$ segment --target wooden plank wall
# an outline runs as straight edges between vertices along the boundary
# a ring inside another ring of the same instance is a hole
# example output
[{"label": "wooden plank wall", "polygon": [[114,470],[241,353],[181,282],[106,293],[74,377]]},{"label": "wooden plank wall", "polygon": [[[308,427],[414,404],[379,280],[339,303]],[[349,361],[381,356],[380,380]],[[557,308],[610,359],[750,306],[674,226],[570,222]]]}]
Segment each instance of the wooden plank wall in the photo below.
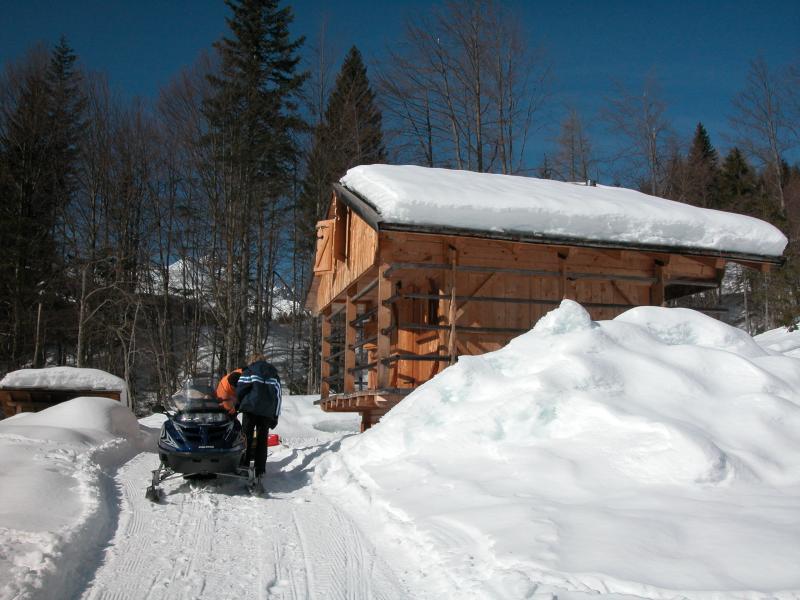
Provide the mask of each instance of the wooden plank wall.
[{"label": "wooden plank wall", "polygon": [[[455,277],[456,295],[539,300],[545,304],[456,300],[455,309],[458,327],[483,327],[527,330],[566,297],[584,304],[594,320],[610,319],[627,310],[630,305],[650,305],[653,286],[660,270],[664,278],[714,280],[720,267],[718,260],[628,251],[613,251],[529,244],[471,238],[388,232],[381,232],[380,237],[380,260],[382,264],[419,263],[442,265],[439,269],[404,269],[390,270],[392,285],[403,293],[418,293],[444,296],[438,300],[402,298],[392,305],[392,323],[410,323],[444,326],[449,324],[451,283]],[[407,354],[447,354],[450,331],[446,329],[423,331],[404,328],[392,332],[390,353]],[[389,377],[392,387],[414,387],[426,381],[447,365],[445,361],[437,362],[402,360],[391,365]],[[456,354],[480,354],[501,348],[520,332],[460,332],[456,334]],[[491,269],[523,269],[556,272],[563,270],[564,278],[496,272]],[[487,267],[486,271],[454,272],[445,267],[452,259],[454,250],[460,267]],[[579,273],[588,278],[570,278],[570,273]],[[593,304],[615,304],[619,307],[590,306]]]},{"label": "wooden plank wall", "polygon": [[[714,285],[721,277],[724,259],[637,251],[606,250],[426,234],[375,231],[353,212],[347,217],[347,253],[343,260],[336,260],[334,272],[316,277],[310,297],[312,307],[323,313],[322,398],[341,393],[365,393],[417,387],[451,364],[450,349],[455,341],[455,356],[480,354],[501,348],[512,338],[530,329],[540,318],[568,297],[584,305],[595,320],[610,319],[631,307],[664,302],[672,279],[690,285],[699,281]],[[462,328],[489,328],[493,331],[475,331]],[[357,382],[366,380],[366,390]]]},{"label": "wooden plank wall", "polygon": [[[334,271],[316,276],[312,291],[315,303],[310,307],[317,314],[342,293],[374,264],[376,258],[378,239],[378,235],[376,231],[355,213],[349,211],[349,226],[347,232],[347,255],[345,260],[334,259]],[[347,221],[340,218],[337,222]],[[341,202],[338,206],[345,206]],[[333,205],[337,204],[334,200]]]}]

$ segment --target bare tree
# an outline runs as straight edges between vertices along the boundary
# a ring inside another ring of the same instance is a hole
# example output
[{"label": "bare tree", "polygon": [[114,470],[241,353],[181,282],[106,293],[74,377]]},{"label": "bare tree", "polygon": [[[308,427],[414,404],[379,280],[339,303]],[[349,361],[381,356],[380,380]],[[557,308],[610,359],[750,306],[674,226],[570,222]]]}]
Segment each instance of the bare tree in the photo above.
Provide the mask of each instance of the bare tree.
[{"label": "bare tree", "polygon": [[548,95],[550,68],[542,52],[531,47],[511,14],[491,0],[452,0],[433,10],[428,18],[416,18],[406,26],[405,39],[398,49],[391,52],[389,60],[378,79],[388,125],[388,139],[400,145],[416,160],[428,166],[452,166],[462,169],[510,173],[522,171],[526,145],[530,132],[536,127],[536,116]]},{"label": "bare tree", "polygon": [[797,123],[792,123],[789,116],[793,102],[797,102],[797,91],[787,84],[791,79],[791,71],[778,73],[771,70],[763,58],[760,57],[751,62],[745,87],[734,100],[734,113],[731,119],[732,129],[737,132],[736,144],[761,165],[770,189],[770,193],[779,205],[781,213],[785,215],[786,207],[783,189],[783,160],[787,152],[797,145]]},{"label": "bare tree", "polygon": [[636,177],[645,182],[648,192],[658,196],[662,191],[662,187],[672,131],[665,115],[666,105],[662,99],[658,82],[651,76],[647,76],[641,92],[630,92],[617,83],[615,97],[609,99],[602,115],[612,133],[616,134],[620,145],[615,158],[626,172],[622,180],[630,180],[631,176]]},{"label": "bare tree", "polygon": [[585,181],[590,179],[590,174],[595,166],[595,160],[592,153],[592,147],[581,118],[576,109],[571,108],[567,116],[561,124],[561,129],[557,141],[557,149],[553,163],[553,167],[559,177],[568,181]]}]

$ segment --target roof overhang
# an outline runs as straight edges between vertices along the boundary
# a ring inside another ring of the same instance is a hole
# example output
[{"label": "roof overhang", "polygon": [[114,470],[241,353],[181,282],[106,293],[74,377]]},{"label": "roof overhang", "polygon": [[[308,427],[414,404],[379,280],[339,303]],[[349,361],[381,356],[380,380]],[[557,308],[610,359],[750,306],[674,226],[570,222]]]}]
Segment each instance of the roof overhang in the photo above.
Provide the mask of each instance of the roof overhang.
[{"label": "roof overhang", "polygon": [[645,252],[668,253],[702,257],[721,258],[737,262],[782,265],[785,261],[784,256],[772,256],[722,251],[709,249],[621,242],[608,242],[597,240],[573,237],[547,235],[509,230],[481,230],[442,226],[432,226],[421,224],[395,223],[385,222],[374,205],[359,194],[338,183],[333,184],[338,197],[376,231],[391,231],[458,236],[527,243],[570,246],[611,250],[621,250]]}]

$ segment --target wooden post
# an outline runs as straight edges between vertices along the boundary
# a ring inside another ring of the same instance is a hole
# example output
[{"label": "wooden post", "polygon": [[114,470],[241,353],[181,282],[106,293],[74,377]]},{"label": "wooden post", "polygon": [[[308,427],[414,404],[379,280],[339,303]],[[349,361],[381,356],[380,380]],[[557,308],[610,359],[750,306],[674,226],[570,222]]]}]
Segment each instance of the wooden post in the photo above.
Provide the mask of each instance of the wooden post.
[{"label": "wooden post", "polygon": [[356,341],[356,329],[352,322],[356,317],[356,310],[357,306],[353,300],[356,290],[355,286],[347,290],[346,295],[345,322],[344,349],[344,378],[343,391],[347,393],[355,391],[355,380],[354,373],[349,370],[355,367],[355,350],[354,345]]},{"label": "wooden post", "polygon": [[665,301],[664,282],[664,264],[662,261],[656,260],[654,264],[654,275],[656,280],[652,285],[650,289],[650,304],[654,306],[663,306]]},{"label": "wooden post", "polygon": [[566,265],[566,261],[569,255],[569,250],[564,251],[559,251],[557,255],[558,259],[559,277],[559,295],[560,299],[571,298],[571,287],[568,282],[566,272],[567,272]]},{"label": "wooden post", "polygon": [[327,379],[330,375],[331,369],[327,359],[331,356],[331,346],[330,342],[331,332],[331,308],[327,307],[322,313],[321,330],[321,371],[320,386],[321,398],[329,398],[330,386]]},{"label": "wooden post", "polygon": [[392,309],[388,302],[393,293],[391,280],[386,277],[386,271],[391,267],[386,262],[379,266],[378,274],[377,313],[377,332],[376,355],[377,389],[383,389],[389,387],[390,379],[390,368],[388,364],[384,363],[384,359],[388,359],[391,351],[391,332],[387,331],[391,325]]},{"label": "wooden post", "polygon": [[455,360],[457,337],[456,339],[457,332],[456,327],[457,317],[456,294],[456,270],[458,259],[458,253],[456,247],[449,246],[449,257],[451,265],[451,277],[450,286],[451,288],[448,321],[450,328],[448,340],[448,349],[449,363],[453,364]]}]

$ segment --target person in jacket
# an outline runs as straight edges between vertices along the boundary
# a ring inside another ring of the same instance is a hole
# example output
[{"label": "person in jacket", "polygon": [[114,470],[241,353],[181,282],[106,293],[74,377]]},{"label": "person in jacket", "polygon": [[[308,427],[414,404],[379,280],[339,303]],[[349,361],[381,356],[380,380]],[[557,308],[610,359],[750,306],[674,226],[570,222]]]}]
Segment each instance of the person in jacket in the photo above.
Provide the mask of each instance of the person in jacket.
[{"label": "person in jacket", "polygon": [[[260,484],[265,468],[267,453],[267,442],[268,430],[277,426],[281,407],[281,387],[279,375],[274,366],[267,362],[266,357],[262,355],[256,355],[250,358],[250,363],[243,371],[236,386],[237,404],[238,410],[243,413],[243,426],[246,438],[247,449],[244,459],[245,465],[249,467],[249,460],[254,459],[255,474]],[[255,434],[255,448],[252,443]]]},{"label": "person in jacket", "polygon": [[236,415],[236,406],[237,402],[236,387],[244,367],[235,369],[235,370],[222,377],[216,389],[216,396],[222,407],[232,415]]}]

